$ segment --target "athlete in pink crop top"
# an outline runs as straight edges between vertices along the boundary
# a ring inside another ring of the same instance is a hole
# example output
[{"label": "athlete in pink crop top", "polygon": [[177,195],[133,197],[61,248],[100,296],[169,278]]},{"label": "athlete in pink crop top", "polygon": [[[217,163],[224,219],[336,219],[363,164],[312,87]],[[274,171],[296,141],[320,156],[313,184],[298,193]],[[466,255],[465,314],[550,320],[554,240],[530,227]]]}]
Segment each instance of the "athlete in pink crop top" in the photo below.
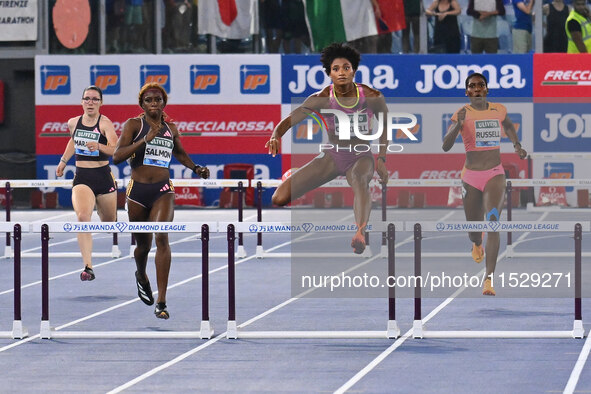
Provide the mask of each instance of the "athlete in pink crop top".
[{"label": "athlete in pink crop top", "polygon": [[[452,123],[443,141],[443,150],[447,152],[452,148],[459,133],[461,134],[466,153],[466,161],[462,172],[463,190],[463,203],[466,219],[470,221],[498,221],[504,204],[505,192],[505,175],[500,156],[500,143],[503,132],[509,137],[521,159],[526,157],[527,153],[521,146],[514,126],[507,114],[507,110],[503,105],[487,101],[488,88],[486,79],[482,74],[473,73],[466,80],[466,94],[470,99],[470,104],[462,107],[452,117]],[[471,232],[468,236],[473,243],[472,257],[478,264],[486,257],[486,278],[483,290],[483,295],[496,295],[492,283],[500,242],[499,232],[489,232],[485,249],[482,245],[482,233]]]},{"label": "athlete in pink crop top", "polygon": [[280,153],[280,139],[293,126],[310,117],[322,118],[330,144],[319,144],[320,155],[296,171],[277,188],[272,199],[274,204],[282,206],[340,175],[345,175],[354,192],[354,215],[358,230],[351,243],[355,253],[361,254],[365,249],[365,228],[368,222],[371,209],[371,199],[369,189],[369,183],[373,177],[375,167],[370,145],[378,141],[365,141],[355,136],[355,130],[350,130],[351,140],[342,140],[344,130],[338,130],[333,114],[321,113],[322,109],[339,110],[350,118],[351,129],[357,120],[357,132],[361,134],[373,134],[371,124],[374,114],[382,112],[384,121],[377,160],[377,170],[381,182],[388,182],[388,172],[385,165],[387,149],[387,124],[386,115],[388,111],[384,97],[379,91],[365,85],[353,82],[354,76],[360,61],[360,55],[354,48],[341,44],[334,43],[323,49],[321,59],[324,68],[332,83],[308,98],[288,116],[280,121],[274,130],[270,139],[265,145],[273,156]]}]

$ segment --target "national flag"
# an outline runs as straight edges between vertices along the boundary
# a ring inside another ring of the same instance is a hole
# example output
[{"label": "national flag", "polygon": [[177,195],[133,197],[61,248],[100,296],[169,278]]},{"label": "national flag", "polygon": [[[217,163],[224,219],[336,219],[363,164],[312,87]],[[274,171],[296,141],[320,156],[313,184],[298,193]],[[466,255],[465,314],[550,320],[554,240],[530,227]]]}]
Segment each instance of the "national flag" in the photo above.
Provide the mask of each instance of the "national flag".
[{"label": "national flag", "polygon": [[381,14],[381,18],[376,18],[379,34],[380,34],[398,31],[404,29],[406,25],[404,10],[404,0],[377,0]]},{"label": "national flag", "polygon": [[259,29],[258,10],[258,0],[199,0],[198,7],[198,34],[211,34],[219,37],[231,39],[241,39],[246,38],[253,34],[258,34]]},{"label": "national flag", "polygon": [[344,42],[351,41],[368,36],[377,35],[378,31],[375,14],[370,0],[305,0],[304,2],[306,9],[306,19],[311,35],[313,50],[319,50],[334,42]]}]

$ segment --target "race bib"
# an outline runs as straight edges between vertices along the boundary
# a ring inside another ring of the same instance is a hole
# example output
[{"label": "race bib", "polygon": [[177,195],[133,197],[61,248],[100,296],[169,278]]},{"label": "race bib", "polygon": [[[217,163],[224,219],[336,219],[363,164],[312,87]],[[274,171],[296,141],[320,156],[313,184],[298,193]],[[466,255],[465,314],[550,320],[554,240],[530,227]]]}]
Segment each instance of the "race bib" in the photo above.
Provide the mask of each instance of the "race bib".
[{"label": "race bib", "polygon": [[[357,112],[348,114],[347,115],[349,119],[350,132],[352,137],[355,135],[354,129],[357,127],[358,134],[367,135],[371,133],[371,126],[369,117],[366,112]],[[338,134],[339,132],[339,122],[335,120],[335,133]],[[355,120],[357,120],[357,125],[355,124]]]},{"label": "race bib", "polygon": [[73,136],[75,147],[75,151],[76,155],[89,156],[99,156],[99,152],[98,150],[91,152],[88,148],[86,144],[89,142],[98,142],[101,134],[96,128],[91,131],[79,129],[76,129]]},{"label": "race bib", "polygon": [[148,142],[145,147],[143,164],[157,167],[168,168],[171,160],[174,144],[172,140],[164,138],[157,137]]},{"label": "race bib", "polygon": [[501,135],[501,125],[499,119],[493,119],[489,120],[475,120],[475,145],[477,148],[490,147],[497,147],[500,145]]}]

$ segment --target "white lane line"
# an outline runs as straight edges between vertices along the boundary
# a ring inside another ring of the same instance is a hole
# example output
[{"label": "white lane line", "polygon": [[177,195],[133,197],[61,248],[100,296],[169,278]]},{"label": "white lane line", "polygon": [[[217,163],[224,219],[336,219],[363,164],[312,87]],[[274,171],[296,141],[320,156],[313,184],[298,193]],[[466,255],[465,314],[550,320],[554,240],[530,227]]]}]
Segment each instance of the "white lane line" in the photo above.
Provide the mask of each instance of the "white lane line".
[{"label": "white lane line", "polygon": [[577,384],[587,359],[591,350],[591,336],[588,334],[587,338],[569,378],[569,379],[563,393],[568,394],[574,393]]},{"label": "white lane line", "polygon": [[188,351],[165,363],[147,372],[108,392],[107,394],[112,394],[119,393],[129,388],[151,376],[156,374],[161,371],[182,361],[188,357],[212,345],[221,339],[225,338],[226,332],[224,332],[195,348]]},{"label": "white lane line", "polygon": [[[93,268],[95,268],[107,265],[126,259],[133,258],[133,255],[127,255],[118,258],[101,263],[93,264]],[[50,281],[71,275],[79,274],[80,269],[75,270],[71,271],[65,273],[50,277],[49,280]],[[195,235],[193,235],[171,242],[170,245],[173,245],[181,243],[195,240]],[[21,286],[21,290],[30,287],[41,284],[41,280],[33,282]],[[76,241],[76,238],[71,239],[73,240],[62,241],[48,245],[51,246],[58,245],[67,242]],[[10,294],[14,292],[14,288],[6,290],[0,292],[0,295]],[[217,236],[210,237],[210,240],[215,239],[226,238],[226,234]],[[256,214],[247,218],[247,220],[256,217]],[[35,248],[27,250],[30,251],[40,249],[40,247]],[[190,280],[199,278],[195,277]]]},{"label": "white lane line", "polygon": [[[333,393],[337,394],[343,394],[357,383],[383,361],[409,338],[413,331],[412,328],[408,331],[393,344],[384,351]],[[423,319],[424,324],[427,322],[449,304],[468,287],[462,287],[455,291],[452,295],[439,305]],[[518,240],[519,242],[531,233],[527,232],[521,235]],[[499,255],[497,260],[501,260],[506,254],[506,250]],[[548,215],[545,212],[537,221],[541,221]],[[477,276],[485,272],[486,268],[485,267],[475,276]],[[442,221],[447,218],[443,218],[439,220]]]},{"label": "white lane line", "polygon": [[[112,394],[121,392],[167,368],[172,366],[181,361],[216,342],[225,337],[226,331],[196,348],[189,351],[166,363],[152,369],[143,374],[112,390],[107,394]],[[286,306],[303,296],[316,290],[314,287],[300,294],[296,297],[287,300],[254,317],[238,326],[240,328],[244,328],[257,321]],[[269,249],[269,252],[290,244],[304,238],[310,237],[313,234],[311,233],[300,236],[293,240],[285,242]],[[352,271],[380,257],[380,255],[376,255],[366,261],[349,268],[345,273]],[[405,240],[400,242],[399,246],[408,242],[413,239],[412,235]],[[444,216],[443,220],[452,215],[453,211]],[[342,219],[344,221],[351,217],[352,214]]]}]

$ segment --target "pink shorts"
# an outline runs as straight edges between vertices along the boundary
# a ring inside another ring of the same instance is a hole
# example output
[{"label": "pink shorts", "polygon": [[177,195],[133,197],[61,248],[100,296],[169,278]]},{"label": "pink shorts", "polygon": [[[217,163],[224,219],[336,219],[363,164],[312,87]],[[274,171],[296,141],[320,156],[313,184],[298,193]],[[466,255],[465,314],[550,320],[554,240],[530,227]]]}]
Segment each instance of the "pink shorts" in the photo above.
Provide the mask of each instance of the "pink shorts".
[{"label": "pink shorts", "polygon": [[502,164],[500,164],[492,169],[481,171],[477,171],[464,168],[462,172],[461,180],[466,183],[483,192],[486,185],[490,179],[498,175],[504,175],[505,173]]}]

